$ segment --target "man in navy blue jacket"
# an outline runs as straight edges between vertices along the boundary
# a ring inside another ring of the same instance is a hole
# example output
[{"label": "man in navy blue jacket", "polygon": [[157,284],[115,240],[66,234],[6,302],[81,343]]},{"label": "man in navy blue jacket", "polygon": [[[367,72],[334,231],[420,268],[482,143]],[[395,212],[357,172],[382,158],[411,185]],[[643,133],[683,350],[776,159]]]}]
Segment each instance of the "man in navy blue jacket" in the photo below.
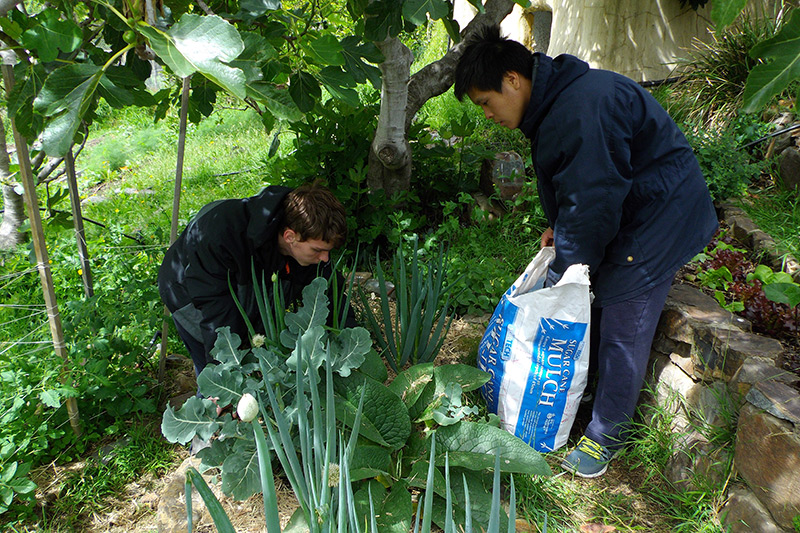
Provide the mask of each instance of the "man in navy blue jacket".
[{"label": "man in navy blue jacket", "polygon": [[455,95],[460,101],[465,94],[484,110],[485,117],[511,129],[518,128],[530,139],[539,197],[550,226],[542,235],[541,245],[555,245],[556,257],[549,270],[547,284],[555,284],[570,264],[582,263],[589,266],[593,293],[591,358],[596,359],[598,380],[591,421],[575,449],[565,458],[562,467],[585,478],[603,475],[612,457],[621,448],[641,390],[654,332],[675,272],[707,244],[719,225],[704,178],[693,153],[679,128],[655,99],[635,82],[619,74],[590,68],[586,63],[568,54],[552,58],[540,53],[533,53],[517,42],[501,37],[498,26],[484,28],[466,48],[456,68]]}]

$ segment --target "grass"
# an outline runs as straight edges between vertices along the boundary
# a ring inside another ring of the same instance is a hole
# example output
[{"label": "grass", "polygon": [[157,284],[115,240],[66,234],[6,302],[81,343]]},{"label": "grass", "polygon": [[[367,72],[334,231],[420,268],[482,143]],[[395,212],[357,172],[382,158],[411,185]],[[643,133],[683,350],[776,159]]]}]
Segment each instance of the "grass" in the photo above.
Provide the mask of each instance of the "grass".
[{"label": "grass", "polygon": [[796,191],[788,190],[775,186],[752,194],[743,198],[740,204],[742,208],[760,228],[774,238],[781,253],[789,253],[796,259],[800,259],[800,198]]}]

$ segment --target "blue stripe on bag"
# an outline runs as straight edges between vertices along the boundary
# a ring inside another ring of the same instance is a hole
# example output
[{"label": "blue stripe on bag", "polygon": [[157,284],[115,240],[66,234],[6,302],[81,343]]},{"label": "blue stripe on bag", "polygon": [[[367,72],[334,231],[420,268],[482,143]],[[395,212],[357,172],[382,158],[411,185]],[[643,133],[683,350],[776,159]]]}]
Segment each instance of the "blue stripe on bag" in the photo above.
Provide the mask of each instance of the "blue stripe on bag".
[{"label": "blue stripe on bag", "polygon": [[484,384],[481,390],[487,404],[489,412],[497,414],[498,404],[498,393],[505,370],[505,362],[509,359],[511,339],[507,339],[508,333],[507,323],[513,324],[517,314],[518,308],[507,300],[507,295],[511,292],[510,288],[495,309],[486,332],[482,338],[478,352],[478,367],[491,375],[490,380]]}]

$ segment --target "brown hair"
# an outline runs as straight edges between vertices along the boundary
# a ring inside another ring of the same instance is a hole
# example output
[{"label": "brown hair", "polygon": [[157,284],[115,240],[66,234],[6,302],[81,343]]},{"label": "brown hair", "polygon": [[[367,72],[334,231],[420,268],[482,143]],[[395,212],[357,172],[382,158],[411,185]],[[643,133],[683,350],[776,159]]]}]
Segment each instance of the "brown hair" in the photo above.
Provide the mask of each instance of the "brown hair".
[{"label": "brown hair", "polygon": [[347,231],[345,208],[329,189],[316,183],[301,186],[289,192],[284,201],[285,214],[284,223],[286,228],[293,229],[299,236],[301,241],[312,239],[321,240],[331,244],[335,247],[341,246],[345,242]]}]

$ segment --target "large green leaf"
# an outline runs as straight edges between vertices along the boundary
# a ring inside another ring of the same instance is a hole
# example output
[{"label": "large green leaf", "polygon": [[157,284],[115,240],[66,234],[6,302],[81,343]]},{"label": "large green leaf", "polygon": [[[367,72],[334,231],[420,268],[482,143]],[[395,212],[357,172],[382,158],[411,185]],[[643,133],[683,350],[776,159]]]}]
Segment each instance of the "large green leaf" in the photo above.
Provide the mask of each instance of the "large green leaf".
[{"label": "large green leaf", "polygon": [[761,58],[764,62],[754,67],[748,76],[743,95],[744,100],[743,111],[750,113],[755,112],[763,108],[773,96],[784,90],[791,82],[800,78],[800,10],[794,10],[789,20],[775,36],[760,43],[753,47],[750,52],[752,58]]},{"label": "large green leaf", "polygon": [[265,106],[276,118],[293,122],[299,121],[303,118],[303,114],[293,100],[288,90],[277,88],[274,84],[267,82],[253,82],[247,84],[247,95]]},{"label": "large green leaf", "polygon": [[240,350],[241,343],[241,339],[238,334],[232,333],[229,326],[224,326],[217,329],[217,337],[213,348],[210,353],[213,359],[223,364],[230,363],[241,365],[245,357],[248,353],[248,350]]},{"label": "large green leaf", "polygon": [[301,71],[291,76],[289,86],[289,93],[299,109],[304,113],[311,111],[317,101],[321,98],[322,94],[319,84],[311,74]]},{"label": "large green leaf", "polygon": [[459,384],[464,392],[466,392],[478,389],[490,379],[490,374],[473,366],[462,364],[451,364],[449,365],[442,365],[434,367],[434,376],[436,384],[436,392],[442,392],[448,384],[453,383]]},{"label": "large green leaf", "polygon": [[711,12],[711,18],[718,32],[731,24],[742,11],[747,3],[747,0],[713,0]]},{"label": "large green leaf", "polygon": [[237,500],[243,500],[261,491],[261,485],[256,444],[254,440],[238,439],[234,445],[231,454],[227,456],[222,465],[221,472],[222,489],[224,493],[231,496]]},{"label": "large green leaf", "polygon": [[45,116],[52,118],[46,125],[42,135],[42,144],[45,151],[50,157],[63,157],[71,145],[82,118],[90,106],[103,73],[99,67],[91,64],[72,64],[55,70],[47,78],[42,89],[33,104],[35,110]]},{"label": "large green leaf", "polygon": [[[324,327],[316,325],[303,332],[296,344],[296,348],[287,360],[288,367],[293,369],[299,373],[298,361],[301,357],[304,363],[311,361],[311,368],[315,371],[310,375],[315,376],[317,371],[322,364],[327,353],[321,339],[325,333]],[[307,365],[303,364],[302,372],[307,372]]]},{"label": "large green leaf", "polygon": [[405,19],[418,26],[427,22],[429,13],[432,20],[437,20],[448,16],[449,10],[449,4],[444,0],[406,0],[403,4],[403,15]]},{"label": "large green leaf", "polygon": [[244,49],[242,53],[234,60],[228,63],[232,67],[241,69],[245,76],[247,84],[263,79],[263,73],[262,68],[265,63],[271,59],[277,56],[277,51],[265,38],[258,34],[251,32],[241,32],[240,35],[243,41]]},{"label": "large green leaf", "polygon": [[411,424],[407,409],[399,397],[382,384],[354,370],[349,377],[341,377],[334,380],[334,385],[337,397],[337,417],[347,425],[351,425],[360,400],[363,388],[365,389],[360,434],[374,442],[385,445],[393,450],[403,447],[411,431]]},{"label": "large green leaf", "polygon": [[364,11],[367,15],[365,22],[364,36],[366,40],[378,42],[385,40],[388,37],[396,37],[403,30],[402,3],[395,0],[374,0],[365,7]]},{"label": "large green leaf", "polygon": [[382,80],[380,69],[371,63],[380,63],[384,61],[384,57],[378,49],[373,43],[367,43],[361,44],[359,37],[353,36],[348,36],[341,41],[343,49],[342,54],[345,61],[344,68],[353,78],[358,83],[363,83],[368,80],[376,89],[380,89]]},{"label": "large green leaf", "polygon": [[186,77],[199,72],[221,87],[238,97],[244,99],[246,95],[245,76],[241,69],[230,67],[227,63],[235,60],[244,49],[244,43],[235,27],[218,16],[202,16],[191,14],[186,14],[181,17],[180,21],[165,32],[139,21],[137,28],[148,39],[153,50],[178,77]]},{"label": "large green leaf", "polygon": [[423,391],[426,385],[432,381],[434,373],[433,363],[423,363],[412,366],[398,374],[388,387],[393,392],[399,396],[407,407],[413,406],[419,398]]},{"label": "large green leaf", "polygon": [[349,463],[350,467],[350,477],[351,481],[357,481],[368,478],[376,477],[382,474],[388,475],[392,467],[392,460],[390,452],[384,447],[366,444],[359,444],[355,449]]},{"label": "large green leaf", "polygon": [[340,334],[331,340],[334,349],[331,350],[331,369],[342,376],[348,376],[353,369],[357,369],[361,366],[365,359],[366,354],[372,349],[372,342],[368,331],[361,327],[344,329]]},{"label": "large green leaf", "polygon": [[280,10],[281,4],[280,0],[240,0],[239,5],[240,11],[239,15],[246,19],[254,19],[263,15],[268,11]]},{"label": "large green leaf", "polygon": [[362,523],[366,523],[372,516],[370,509],[370,498],[372,502],[372,506],[377,525],[377,530],[383,533],[407,533],[411,531],[413,507],[411,495],[406,484],[401,480],[393,484],[390,491],[378,482],[373,480],[363,485],[354,495],[354,502],[357,515]]},{"label": "large green leaf", "polygon": [[20,40],[22,45],[36,54],[41,62],[47,63],[56,59],[59,50],[68,53],[75,51],[80,45],[82,41],[82,31],[72,20],[61,20],[59,12],[52,8],[47,8],[35,17],[39,24],[22,33]]},{"label": "large green leaf", "polygon": [[302,292],[302,306],[295,312],[286,314],[285,319],[287,330],[281,333],[281,339],[285,346],[289,348],[293,347],[295,343],[286,344],[283,339],[293,336],[295,340],[299,334],[315,326],[325,326],[329,314],[328,303],[328,299],[325,293],[327,286],[327,282],[323,277],[318,277],[305,287]]},{"label": "large green leaf", "polygon": [[339,67],[330,66],[322,69],[318,75],[320,80],[327,90],[336,98],[344,102],[353,107],[357,107],[361,104],[358,94],[355,90],[356,82],[350,75]]},{"label": "large green leaf", "polygon": [[207,365],[197,378],[197,383],[198,389],[206,398],[218,398],[218,403],[221,407],[236,403],[240,399],[244,392],[243,388],[244,376],[240,370],[229,366],[230,365]]},{"label": "large green leaf", "polygon": [[494,455],[499,447],[501,459],[501,471],[546,476],[552,475],[552,471],[542,456],[523,441],[505,430],[485,424],[463,421],[457,424],[436,429],[435,435],[437,452],[437,464],[444,464],[444,451],[448,452],[451,466],[459,466],[474,470],[482,470],[492,468],[494,464]]},{"label": "large green leaf", "polygon": [[42,116],[33,112],[33,102],[43,85],[46,77],[45,68],[39,64],[28,64],[23,62],[16,65],[14,69],[15,84],[8,100],[8,113],[10,117],[14,118],[17,129],[27,139],[36,139],[42,130],[44,123]]},{"label": "large green leaf", "polygon": [[341,44],[333,34],[327,33],[320,36],[311,36],[301,42],[301,46],[305,53],[316,63],[322,66],[333,65],[344,65],[344,59],[342,52],[343,49]]},{"label": "large green leaf", "polygon": [[163,436],[170,442],[184,444],[188,442],[197,434],[202,440],[207,440],[220,428],[223,418],[217,418],[216,406],[212,401],[195,397],[190,397],[177,412],[169,405],[163,415],[161,428]]}]

